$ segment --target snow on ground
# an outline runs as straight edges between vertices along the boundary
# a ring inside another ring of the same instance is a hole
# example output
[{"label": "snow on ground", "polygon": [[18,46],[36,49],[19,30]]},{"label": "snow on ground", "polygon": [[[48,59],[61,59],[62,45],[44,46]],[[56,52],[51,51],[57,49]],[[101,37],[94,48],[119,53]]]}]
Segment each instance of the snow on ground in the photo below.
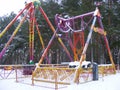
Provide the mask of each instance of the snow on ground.
[{"label": "snow on ground", "polygon": [[[93,81],[85,83],[80,84],[76,85],[78,84],[72,84],[67,86],[65,85],[59,85],[58,84],[59,88],[58,90],[120,90],[120,73],[116,73],[118,74],[108,75],[102,78],[98,78],[100,79],[97,81]],[[25,78],[21,79],[20,78],[19,82],[16,83],[15,79],[0,79],[0,90],[55,90],[55,84],[47,83],[39,82],[35,82],[35,84],[33,87],[31,84],[31,80],[30,78],[24,79]]]},{"label": "snow on ground", "polygon": [[120,73],[118,73],[114,75],[109,75],[102,78],[98,78],[100,79],[98,81],[94,81],[82,84],[77,85],[75,84],[71,85],[66,89],[69,90],[83,90],[81,89],[86,90],[120,90]]},{"label": "snow on ground", "polygon": [[[30,80],[29,79],[30,82],[29,83],[27,82],[16,82],[15,79],[6,79],[4,80],[0,80],[0,90],[55,90],[55,84],[49,83],[38,82],[40,83],[38,84],[33,85],[35,86],[32,85]],[[62,86],[64,85],[61,86],[60,84],[59,89],[60,90],[66,90],[67,86]]]}]

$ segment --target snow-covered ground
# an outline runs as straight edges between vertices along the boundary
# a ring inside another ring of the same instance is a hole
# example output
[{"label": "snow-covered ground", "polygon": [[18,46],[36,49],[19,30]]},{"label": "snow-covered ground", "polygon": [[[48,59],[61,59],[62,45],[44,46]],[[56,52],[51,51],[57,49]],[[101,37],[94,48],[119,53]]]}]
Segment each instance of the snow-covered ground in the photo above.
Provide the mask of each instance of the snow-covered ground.
[{"label": "snow-covered ground", "polygon": [[82,84],[77,85],[75,84],[71,85],[66,89],[71,90],[120,90],[120,73],[118,73],[114,75],[108,75],[102,78],[101,79],[100,77],[98,81],[94,81]]},{"label": "snow-covered ground", "polygon": [[[91,81],[86,83],[78,84],[79,85],[75,84],[73,84],[66,86],[68,85],[58,85],[59,89],[57,90],[120,90],[120,73],[115,74],[109,75],[102,77],[104,78],[99,78],[99,80],[97,81]],[[40,82],[38,83],[37,81],[33,87],[31,84],[32,83],[30,78],[24,78],[22,79],[18,79],[19,83],[18,81],[17,83],[15,79],[0,79],[0,90],[55,90],[55,84],[47,83]]]}]

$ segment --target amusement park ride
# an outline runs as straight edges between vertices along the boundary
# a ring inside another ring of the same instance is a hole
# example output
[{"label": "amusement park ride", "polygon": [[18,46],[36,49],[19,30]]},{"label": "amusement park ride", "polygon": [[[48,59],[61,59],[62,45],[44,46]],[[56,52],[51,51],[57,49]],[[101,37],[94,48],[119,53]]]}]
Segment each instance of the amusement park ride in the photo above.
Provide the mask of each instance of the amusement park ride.
[{"label": "amusement park ride", "polygon": [[[100,68],[102,75],[108,68],[112,70],[113,73],[115,73],[115,67],[112,56],[109,46],[108,42],[101,19],[101,15],[99,10],[97,7],[94,11],[80,15],[72,17],[67,18],[63,18],[62,16],[57,14],[55,17],[55,22],[57,26],[57,29],[55,29],[44,11],[41,6],[39,0],[34,0],[33,2],[27,3],[25,7],[7,26],[0,34],[0,38],[2,38],[2,37],[6,32],[18,18],[21,15],[25,12],[26,13],[24,17],[21,20],[21,21],[16,28],[9,40],[6,44],[2,50],[0,54],[0,59],[1,59],[14,37],[23,23],[28,16],[29,18],[29,36],[30,58],[30,62],[33,62],[34,58],[34,39],[35,25],[39,36],[42,47],[44,50],[42,55],[38,63],[33,72],[32,76],[33,84],[36,79],[37,82],[39,77],[40,78],[42,79],[39,81],[43,81],[43,77],[47,82],[54,82],[55,78],[55,75],[57,75],[58,81],[58,83],[67,83],[67,84],[73,81],[76,83],[78,83],[80,79],[80,74],[81,76],[84,72],[85,73],[83,69],[81,67],[83,61],[86,60],[86,55],[87,49],[91,39],[93,31],[101,35],[104,39],[105,44],[110,58],[111,65],[106,67],[102,66]],[[57,37],[57,39],[65,51],[71,62],[72,61],[77,61],[79,62],[79,66],[76,68],[71,68],[65,67],[58,65],[49,64],[47,65],[42,65],[42,64],[43,61],[51,46],[51,45],[56,37]],[[44,44],[43,39],[41,35],[40,30],[38,26],[38,24],[36,20],[35,13],[36,10],[39,10],[48,24],[52,31],[54,33],[47,46],[45,48]],[[72,33],[72,40],[69,39],[69,44],[71,48],[73,54],[71,57],[71,54],[63,42],[61,37],[59,36],[58,32],[60,32],[64,34],[65,35],[69,35],[67,34]],[[86,40],[85,42],[84,38],[84,33],[85,29],[89,29],[88,28],[90,29]],[[86,24],[83,19],[87,17],[90,17],[89,23]],[[80,28],[78,27],[76,27],[76,23],[79,24]],[[90,24],[91,22],[91,26],[89,27],[88,24]],[[91,71],[92,70],[88,70],[89,74]],[[79,48],[78,49],[78,44],[80,44]]]}]

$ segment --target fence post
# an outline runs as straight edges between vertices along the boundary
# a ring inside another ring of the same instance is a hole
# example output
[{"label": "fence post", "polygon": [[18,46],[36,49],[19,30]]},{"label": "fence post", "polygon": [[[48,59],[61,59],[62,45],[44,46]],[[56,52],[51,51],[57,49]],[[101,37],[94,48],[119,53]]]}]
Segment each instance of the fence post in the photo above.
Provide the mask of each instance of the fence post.
[{"label": "fence post", "polygon": [[33,76],[34,72],[33,70],[32,73],[32,85],[34,85],[34,74]]},{"label": "fence post", "polygon": [[58,90],[58,81],[57,78],[58,80],[57,75],[57,71],[54,72],[55,76],[55,90]]},{"label": "fence post", "polygon": [[98,67],[97,63],[93,63],[93,67],[92,70],[93,74],[93,78],[94,82],[96,80],[98,80]]},{"label": "fence post", "polygon": [[15,66],[15,70],[16,78],[16,82],[18,82],[17,71],[17,66]]}]

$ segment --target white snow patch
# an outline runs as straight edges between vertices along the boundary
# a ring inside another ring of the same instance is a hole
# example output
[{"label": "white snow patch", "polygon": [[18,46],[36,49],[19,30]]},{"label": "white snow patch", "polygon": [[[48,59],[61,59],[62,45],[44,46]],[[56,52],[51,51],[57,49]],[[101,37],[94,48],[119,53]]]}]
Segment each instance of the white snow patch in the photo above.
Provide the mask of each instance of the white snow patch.
[{"label": "white snow patch", "polygon": [[69,86],[68,87],[66,90],[120,90],[120,84],[119,86],[120,82],[120,73],[118,73],[114,75],[109,75],[104,77],[104,79],[100,78],[99,79],[98,81],[94,81],[82,84],[78,84],[77,86],[77,84],[73,84]]},{"label": "white snow patch", "polygon": [[[70,85],[58,85],[59,89],[57,90],[120,90],[120,73],[115,74],[109,75],[102,77],[104,78],[99,78],[99,80],[97,81],[91,81],[86,83],[78,84],[74,84],[74,83]],[[15,79],[0,79],[0,90],[55,90],[55,84],[47,83],[39,82],[35,82],[35,85],[34,86],[30,85],[32,84],[31,77],[27,77],[29,78],[24,78],[18,79],[19,82],[17,83]]]}]

